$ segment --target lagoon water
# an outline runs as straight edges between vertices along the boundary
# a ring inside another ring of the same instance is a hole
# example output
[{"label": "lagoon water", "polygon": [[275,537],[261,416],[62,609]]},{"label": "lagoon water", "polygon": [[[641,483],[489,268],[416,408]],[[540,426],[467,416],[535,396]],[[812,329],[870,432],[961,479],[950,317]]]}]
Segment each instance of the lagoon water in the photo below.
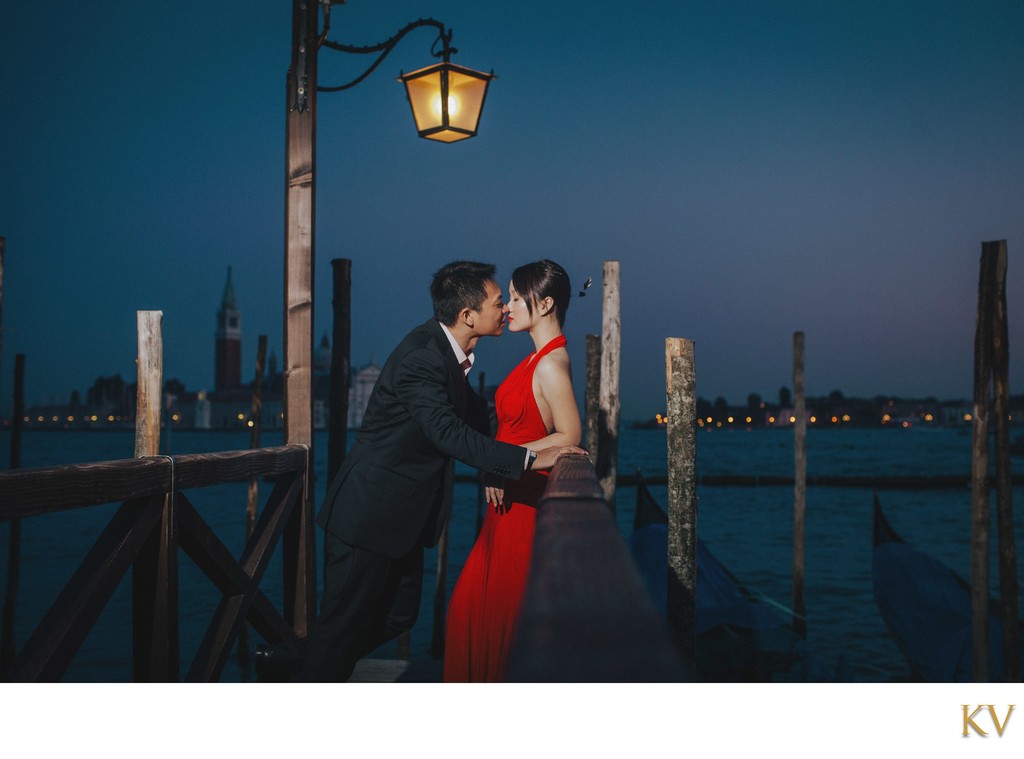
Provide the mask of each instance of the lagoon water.
[{"label": "lagoon water", "polygon": [[[832,669],[851,681],[886,682],[906,678],[909,671],[895,642],[890,638],[874,601],[871,574],[872,492],[867,488],[809,487],[807,491],[805,590],[809,647]],[[879,491],[890,524],[910,543],[941,560],[965,578],[969,576],[971,435],[968,427],[952,429],[811,429],[807,439],[807,475],[964,475],[963,488]],[[698,487],[698,535],[741,581],[786,608],[791,602],[793,487]],[[23,520],[21,582],[18,600],[16,643],[20,648],[117,507],[113,504]],[[699,474],[793,475],[793,437],[790,430],[702,430],[697,436]],[[118,682],[131,680],[130,581],[121,584],[63,679],[74,682]],[[133,432],[25,432],[22,444],[23,468],[132,457]],[[215,588],[182,553],[180,602],[182,671],[186,669],[219,598]],[[188,492],[192,501],[223,542],[238,555],[243,544],[246,486],[242,483]],[[660,430],[623,429],[619,447],[619,472],[663,476],[666,470],[666,437]],[[477,512],[477,487],[469,483],[457,486],[450,535],[447,587],[449,594],[474,538]],[[177,455],[248,448],[248,432],[174,432],[165,443],[166,452]],[[410,639],[412,659],[430,659],[437,552],[427,551],[422,613]],[[632,527],[635,489],[623,486],[616,494],[616,521],[625,538]],[[326,434],[316,437],[317,504],[325,490]],[[281,598],[280,567],[275,561],[265,576],[261,587],[275,604]],[[8,523],[0,523],[0,588],[7,588]],[[223,672],[222,681],[249,681],[254,676],[234,658]],[[0,463],[9,461],[9,433],[0,434]],[[280,445],[280,434],[264,433],[262,445]],[[993,587],[999,582],[993,532]],[[664,503],[665,487],[652,486],[652,491]],[[1024,530],[1018,517],[1015,525],[1019,547]],[[1024,488],[1014,488],[1014,502],[1021,504]],[[395,656],[395,648],[383,647],[377,656]]]}]

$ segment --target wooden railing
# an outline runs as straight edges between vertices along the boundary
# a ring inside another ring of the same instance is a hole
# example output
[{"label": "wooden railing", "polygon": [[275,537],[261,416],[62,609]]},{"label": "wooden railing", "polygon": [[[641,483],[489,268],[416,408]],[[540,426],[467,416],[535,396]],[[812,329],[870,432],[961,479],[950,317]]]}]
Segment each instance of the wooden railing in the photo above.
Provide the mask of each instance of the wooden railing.
[{"label": "wooden railing", "polygon": [[531,570],[520,618],[519,631],[510,656],[507,680],[518,682],[676,682],[693,680],[671,639],[667,624],[649,599],[641,577],[618,530],[590,460],[584,456],[564,456],[555,465],[539,505]]},{"label": "wooden railing", "polygon": [[[237,637],[247,622],[268,641],[281,642],[305,635],[315,616],[315,560],[309,488],[308,449],[293,445],[272,448],[170,457],[160,456],[47,468],[17,470],[0,473],[0,522],[119,502],[120,506],[44,617],[0,676],[5,681],[58,681],[126,573],[132,569],[133,680],[140,681],[179,681],[178,550],[183,550],[218,588],[222,596],[184,678],[189,681],[217,681]],[[275,483],[250,538],[237,560],[206,523],[183,491],[270,476]],[[279,540],[282,544],[284,582],[283,611],[278,611],[258,587]]]}]

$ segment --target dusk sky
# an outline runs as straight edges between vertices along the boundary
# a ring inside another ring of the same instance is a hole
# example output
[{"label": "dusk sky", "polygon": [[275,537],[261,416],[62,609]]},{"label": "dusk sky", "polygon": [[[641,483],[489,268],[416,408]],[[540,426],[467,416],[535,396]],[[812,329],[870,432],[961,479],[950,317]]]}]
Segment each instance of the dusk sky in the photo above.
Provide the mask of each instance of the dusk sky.
[{"label": "dusk sky", "polygon": [[[805,331],[808,394],[970,397],[979,254],[983,240],[1008,240],[1012,393],[1023,391],[1024,298],[1024,5],[1019,0],[906,2],[753,0],[481,3],[464,0],[352,1],[334,8],[330,39],[360,46],[382,41],[413,19],[432,16],[453,29],[458,64],[495,73],[477,138],[450,145],[418,139],[397,73],[431,64],[432,28],[413,31],[369,79],[348,92],[321,94],[318,123],[315,341],[331,330],[331,259],[353,261],[352,365],[382,360],[406,331],[429,316],[428,279],[447,260],[469,258],[495,262],[503,288],[516,265],[547,256],[563,264],[577,284],[592,275],[595,285],[569,309],[567,327],[578,390],[582,396],[585,334],[600,332],[602,263],[621,261],[623,343],[621,393],[624,418],[641,418],[664,410],[664,338],[695,339],[698,395],[743,404],[751,391],[771,399],[792,382],[792,334]],[[285,0],[227,3],[183,2],[3,3],[0,9],[0,236],[6,237],[0,365],[0,407],[9,407],[14,354],[25,353],[28,402],[63,401],[101,375],[135,379],[136,310],[163,310],[165,375],[195,390],[213,387],[215,318],[229,265],[243,319],[243,377],[253,377],[258,334],[267,334],[271,350],[282,364],[285,76],[289,60],[291,4]],[[477,367],[494,384],[532,348],[526,337],[506,335],[480,344]],[[373,59],[321,50],[320,84],[344,84]]]}]

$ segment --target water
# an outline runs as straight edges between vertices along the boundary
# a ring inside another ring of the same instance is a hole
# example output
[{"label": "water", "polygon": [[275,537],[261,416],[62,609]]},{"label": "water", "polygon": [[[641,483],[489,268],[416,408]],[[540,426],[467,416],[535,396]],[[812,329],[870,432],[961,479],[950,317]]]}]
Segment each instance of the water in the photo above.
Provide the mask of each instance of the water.
[{"label": "water", "polygon": [[[872,493],[869,489],[812,487],[807,490],[805,585],[809,645],[832,670],[842,665],[843,678],[882,683],[907,676],[907,666],[886,629],[874,601],[871,574]],[[892,525],[908,541],[969,577],[971,435],[967,429],[909,430],[809,430],[807,449],[808,475],[909,475],[964,474],[964,488],[882,491],[879,497]],[[702,487],[698,489],[698,533],[716,555],[738,578],[785,607],[791,603],[793,487]],[[16,638],[19,647],[54,599],[116,508],[114,504],[23,520],[22,563]],[[793,475],[793,436],[783,430],[711,430],[698,433],[698,474]],[[121,584],[65,675],[67,681],[124,681],[131,680],[130,581]],[[29,432],[22,439],[23,468],[132,457],[133,432]],[[182,553],[180,598],[182,669],[186,669],[220,596],[198,568]],[[246,486],[242,483],[188,492],[191,500],[222,541],[238,556],[243,545]],[[474,539],[477,509],[476,485],[457,485],[450,529],[449,562],[446,587],[449,594]],[[622,430],[619,473],[665,474],[666,444],[661,430]],[[167,447],[174,455],[247,448],[248,433],[175,432]],[[437,551],[428,551],[421,616],[411,635],[412,658],[426,660],[430,655]],[[618,489],[616,519],[623,536],[628,535],[633,520],[635,489]],[[318,504],[325,489],[326,435],[320,432],[315,441],[316,499]],[[280,556],[276,556],[260,587],[274,603],[280,600]],[[225,681],[250,681],[253,675],[233,657],[221,677]],[[0,523],[0,562],[6,574],[9,525]],[[9,437],[0,435],[0,461],[8,461]],[[280,445],[280,433],[264,434],[262,445]],[[666,487],[651,487],[663,504]],[[999,581],[993,544],[993,586]],[[1018,546],[1024,534],[1019,518],[1016,522]],[[1017,487],[1013,498],[1020,504],[1024,489]],[[377,655],[396,655],[390,645]]]}]

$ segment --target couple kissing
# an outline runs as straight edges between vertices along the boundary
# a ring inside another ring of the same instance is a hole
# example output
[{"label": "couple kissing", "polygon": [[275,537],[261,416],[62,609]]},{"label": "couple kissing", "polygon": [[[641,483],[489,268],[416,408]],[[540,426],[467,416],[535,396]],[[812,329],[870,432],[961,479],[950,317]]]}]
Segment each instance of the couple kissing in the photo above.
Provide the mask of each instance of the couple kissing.
[{"label": "couple kissing", "polygon": [[[289,646],[257,646],[256,665],[260,680],[347,681],[359,659],[414,625],[421,603],[424,548],[436,546],[450,513],[456,459],[481,471],[487,478],[487,518],[454,588],[448,609],[444,681],[501,681],[529,569],[537,504],[551,467],[562,454],[582,454],[580,416],[572,387],[570,362],[562,329],[572,293],[566,270],[549,259],[518,267],[512,275],[506,304],[493,265],[466,261],[450,262],[434,274],[430,287],[434,316],[407,334],[384,363],[352,447],[330,485],[316,520],[324,531],[324,584],[318,617],[308,636]],[[501,335],[507,321],[509,331],[530,333],[535,348],[500,385],[495,396],[496,420],[492,420],[486,400],[473,391],[467,377],[475,359],[474,349],[481,337]]]}]

